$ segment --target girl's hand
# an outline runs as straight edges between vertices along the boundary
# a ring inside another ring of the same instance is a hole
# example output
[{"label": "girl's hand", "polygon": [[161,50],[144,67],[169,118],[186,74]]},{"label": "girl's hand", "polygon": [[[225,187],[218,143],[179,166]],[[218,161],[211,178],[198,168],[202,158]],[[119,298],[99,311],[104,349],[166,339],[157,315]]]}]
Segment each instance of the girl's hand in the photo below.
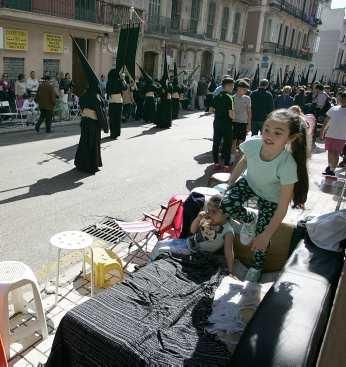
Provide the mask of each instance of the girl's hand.
[{"label": "girl's hand", "polygon": [[199,220],[203,219],[204,218],[208,215],[207,214],[205,211],[200,211],[198,215]]},{"label": "girl's hand", "polygon": [[256,236],[253,241],[251,246],[251,250],[254,251],[261,251],[265,252],[269,244],[269,242],[270,238],[263,232],[262,233]]}]

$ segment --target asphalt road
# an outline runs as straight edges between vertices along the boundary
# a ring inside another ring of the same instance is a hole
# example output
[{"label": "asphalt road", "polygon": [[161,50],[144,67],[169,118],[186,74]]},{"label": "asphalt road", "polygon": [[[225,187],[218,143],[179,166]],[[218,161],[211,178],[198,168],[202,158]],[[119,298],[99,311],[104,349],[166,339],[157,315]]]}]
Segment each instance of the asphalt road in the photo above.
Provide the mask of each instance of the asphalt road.
[{"label": "asphalt road", "polygon": [[73,160],[79,138],[79,125],[56,127],[52,134],[48,135],[43,132],[38,135],[32,131],[0,134],[0,260],[16,260],[25,262],[39,273],[47,262],[51,261],[55,252],[49,252],[49,239],[55,233],[66,230],[77,230],[96,222],[100,217],[108,215],[130,220],[138,218],[142,212],[157,209],[161,203],[165,203],[174,193],[186,193],[188,189],[205,181],[205,172],[211,164],[211,152],[212,117],[200,117],[200,113],[194,113],[174,122],[173,127],[168,130],[157,130],[151,125],[143,125],[136,123],[124,124],[120,140],[110,142],[105,135],[102,145],[103,169],[94,176],[83,176],[74,170]]}]

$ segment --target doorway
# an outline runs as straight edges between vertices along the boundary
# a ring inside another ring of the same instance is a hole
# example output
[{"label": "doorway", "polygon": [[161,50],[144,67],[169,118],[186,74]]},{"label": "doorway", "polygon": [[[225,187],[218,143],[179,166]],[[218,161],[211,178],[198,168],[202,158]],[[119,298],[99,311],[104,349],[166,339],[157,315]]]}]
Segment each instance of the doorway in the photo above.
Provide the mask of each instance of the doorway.
[{"label": "doorway", "polygon": [[144,71],[153,77],[154,76],[157,64],[157,60],[158,54],[154,52],[150,51],[148,51],[144,53]]},{"label": "doorway", "polygon": [[213,57],[212,53],[208,51],[204,51],[202,54],[201,67],[201,76],[203,76],[209,78],[212,73],[212,57]]}]

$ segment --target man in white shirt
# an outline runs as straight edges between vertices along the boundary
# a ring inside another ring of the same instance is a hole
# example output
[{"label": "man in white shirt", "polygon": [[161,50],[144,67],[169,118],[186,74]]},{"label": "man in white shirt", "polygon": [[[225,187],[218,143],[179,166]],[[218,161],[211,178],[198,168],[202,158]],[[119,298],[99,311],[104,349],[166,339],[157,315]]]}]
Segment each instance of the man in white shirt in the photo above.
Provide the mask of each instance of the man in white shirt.
[{"label": "man in white shirt", "polygon": [[39,83],[37,79],[36,80],[35,72],[33,71],[30,72],[30,77],[27,79],[26,84],[27,93],[30,95],[36,95],[39,85]]},{"label": "man in white shirt", "polygon": [[343,151],[346,143],[346,91],[340,93],[339,98],[340,104],[329,109],[327,113],[326,123],[322,131],[322,137],[325,138],[325,148],[328,152],[328,166],[322,174],[335,176],[335,169],[338,164],[340,153],[341,155]]}]

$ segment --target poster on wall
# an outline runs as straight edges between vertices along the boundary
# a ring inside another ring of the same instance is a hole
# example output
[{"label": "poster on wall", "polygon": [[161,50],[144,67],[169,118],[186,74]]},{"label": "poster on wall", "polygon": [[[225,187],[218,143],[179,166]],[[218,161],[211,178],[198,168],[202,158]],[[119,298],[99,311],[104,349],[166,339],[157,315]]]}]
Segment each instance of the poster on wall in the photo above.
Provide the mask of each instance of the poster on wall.
[{"label": "poster on wall", "polygon": [[11,50],[26,51],[27,51],[28,47],[28,32],[23,30],[7,29],[5,29],[4,37],[5,43],[5,49]]},{"label": "poster on wall", "polygon": [[63,37],[64,36],[50,33],[44,33],[44,52],[49,53],[63,53],[64,49],[64,42]]}]

